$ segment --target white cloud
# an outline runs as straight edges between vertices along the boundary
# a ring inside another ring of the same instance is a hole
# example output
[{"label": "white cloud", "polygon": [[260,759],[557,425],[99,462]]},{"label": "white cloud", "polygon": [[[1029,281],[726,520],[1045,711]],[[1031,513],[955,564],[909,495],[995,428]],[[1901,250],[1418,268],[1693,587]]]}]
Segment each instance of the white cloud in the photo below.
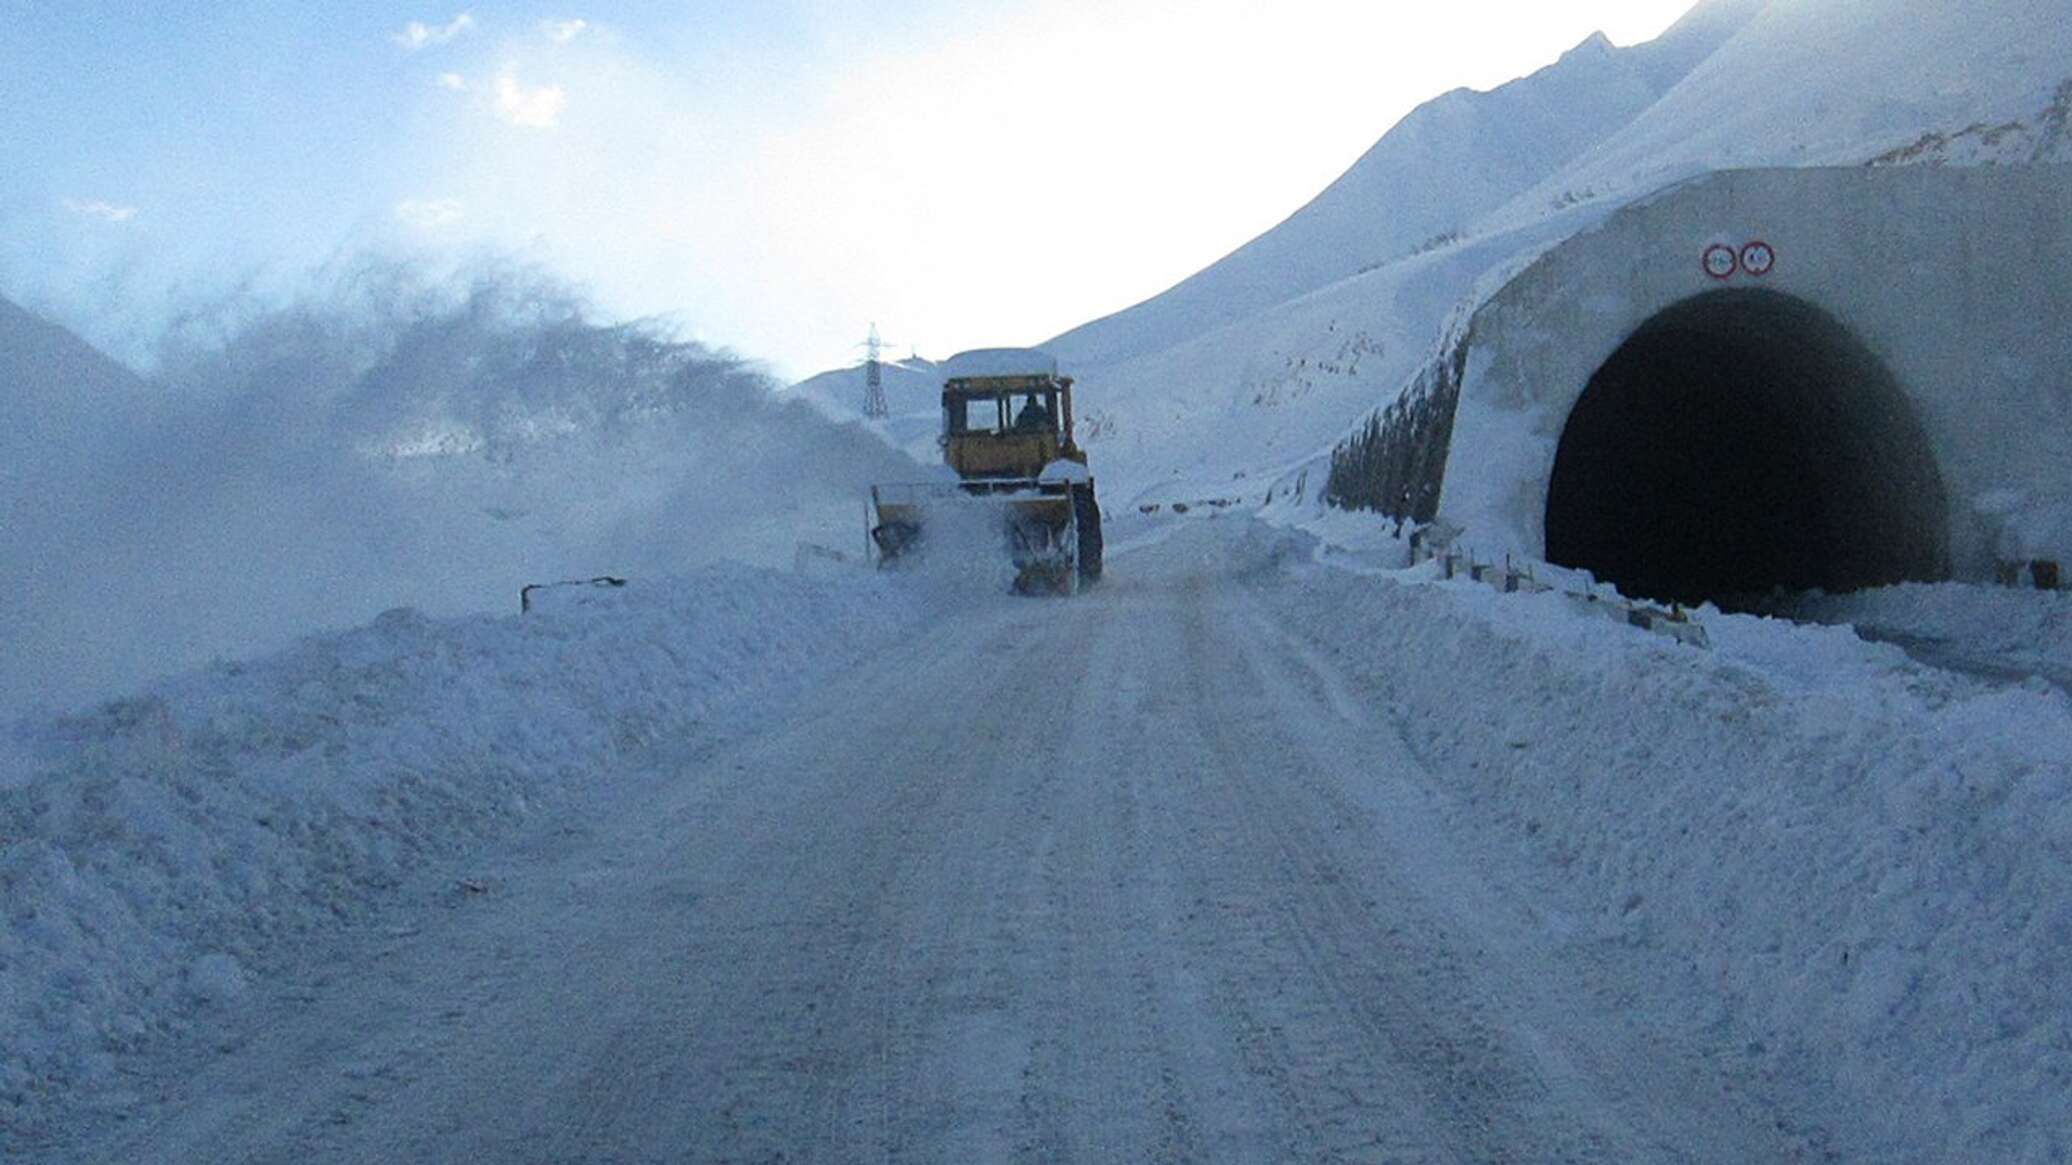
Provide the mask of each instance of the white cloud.
[{"label": "white cloud", "polygon": [[436,82],[440,88],[455,92],[464,92],[467,88],[467,84],[465,79],[460,73],[446,72],[438,75]]},{"label": "white cloud", "polygon": [[565,90],[559,86],[546,86],[530,89],[523,87],[513,73],[507,71],[498,78],[496,88],[496,106],[498,114],[511,124],[530,128],[551,129],[556,127],[566,99]]},{"label": "white cloud", "polygon": [[411,199],[402,201],[395,206],[394,215],[397,220],[416,229],[430,231],[461,221],[465,216],[464,204],[458,199],[447,198],[429,200]]},{"label": "white cloud", "polygon": [[63,208],[73,213],[114,223],[128,222],[138,214],[138,208],[131,206],[118,206],[102,200],[79,201],[67,198],[62,201]]},{"label": "white cloud", "polygon": [[462,12],[444,25],[430,25],[415,21],[409,23],[403,31],[395,36],[396,42],[408,50],[415,51],[447,43],[466,32],[475,25],[471,12]]},{"label": "white cloud", "polygon": [[541,25],[542,30],[554,43],[565,44],[571,41],[588,29],[588,21],[581,19],[573,19],[564,21],[544,21]]}]

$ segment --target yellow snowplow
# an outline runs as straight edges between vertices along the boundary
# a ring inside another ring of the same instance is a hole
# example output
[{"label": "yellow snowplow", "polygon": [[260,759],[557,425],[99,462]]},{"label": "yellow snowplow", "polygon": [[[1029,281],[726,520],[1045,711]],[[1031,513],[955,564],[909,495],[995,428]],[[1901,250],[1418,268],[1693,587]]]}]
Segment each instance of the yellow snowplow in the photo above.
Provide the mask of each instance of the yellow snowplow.
[{"label": "yellow snowplow", "polygon": [[1039,350],[987,349],[959,354],[947,363],[942,397],[944,462],[954,476],[940,482],[879,485],[871,487],[871,541],[881,567],[899,564],[921,555],[946,530],[976,531],[982,543],[994,543],[1015,567],[1014,589],[1021,593],[1071,593],[1101,577],[1101,518],[1086,457],[1073,438],[1072,379],[1058,375],[1055,360]]}]

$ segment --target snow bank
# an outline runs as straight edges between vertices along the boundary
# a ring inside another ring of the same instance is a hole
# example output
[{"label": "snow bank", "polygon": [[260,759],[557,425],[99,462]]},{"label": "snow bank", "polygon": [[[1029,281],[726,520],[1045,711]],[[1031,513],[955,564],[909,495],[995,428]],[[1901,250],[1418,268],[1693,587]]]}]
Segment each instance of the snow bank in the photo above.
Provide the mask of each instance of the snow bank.
[{"label": "snow bank", "polygon": [[1967,655],[1996,659],[2012,667],[2030,667],[2072,675],[2072,593],[1969,584],[1908,584],[1841,595],[1810,594],[1796,597],[1787,613],[1794,617],[1857,625],[1872,634],[1897,636],[1938,645],[1956,645]]},{"label": "snow bank", "polygon": [[1310,566],[1278,598],[1285,612],[1397,713],[1409,739],[1477,831],[1511,837],[1544,870],[1547,896],[1567,905],[1569,940],[1647,963],[1676,986],[1665,1006],[1703,1009],[1777,1081],[1822,1071],[1859,1109],[1833,1115],[1846,1159],[2063,1161],[2072,1150],[2072,962],[2072,699],[2041,684],[1995,688],[1911,663],[1895,648],[1859,642],[1854,633],[1744,617],[1711,616],[1712,652],[1692,651],[1576,613],[1560,596],[1503,596],[1477,585],[1432,582],[1419,570],[1381,578]]},{"label": "snow bank", "polygon": [[627,784],[662,754],[749,727],[815,678],[857,658],[921,617],[916,603],[869,574],[819,582],[726,564],[666,584],[550,594],[533,616],[437,620],[397,609],[352,632],[313,639],[255,664],[223,664],[77,718],[40,722],[27,735],[36,773],[0,792],[0,1128],[30,1132],[48,1100],[108,1082],[118,1055],[206,1020],[212,1008],[235,1006],[249,981],[296,940],[361,912],[428,861]]}]

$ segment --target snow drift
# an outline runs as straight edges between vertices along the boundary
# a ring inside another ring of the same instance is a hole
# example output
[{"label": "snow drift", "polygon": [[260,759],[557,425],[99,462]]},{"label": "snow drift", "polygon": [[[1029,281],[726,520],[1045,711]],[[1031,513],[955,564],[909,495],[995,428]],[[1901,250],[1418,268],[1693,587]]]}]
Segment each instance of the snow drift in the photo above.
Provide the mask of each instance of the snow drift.
[{"label": "snow drift", "polygon": [[860,571],[822,582],[726,564],[673,580],[606,591],[557,592],[532,615],[441,619],[398,608],[353,631],[320,637],[252,663],[224,663],[82,715],[32,723],[11,742],[13,773],[0,783],[0,1150],[31,1145],[53,1100],[82,1104],[113,1085],[116,1058],[205,1024],[299,941],[361,916],[433,861],[644,782],[671,778],[676,758],[783,713],[810,684],[914,624],[921,609],[903,593]]},{"label": "snow drift", "polygon": [[[1531,857],[1558,912],[1544,920],[1549,930],[1614,961],[1648,964],[1656,993],[1628,1006],[1700,1011],[1727,1030],[1746,1033],[1745,1055],[1781,1088],[1808,1071],[1832,1082],[1859,1107],[1826,1115],[1834,1160],[2060,1162],[2072,1148],[2072,1024],[2062,1003],[2072,986],[2072,780],[2072,698],[2042,682],[1993,686],[1912,663],[1896,648],[1861,642],[1852,632],[1708,613],[1713,651],[1694,651],[1575,610],[1563,595],[1503,595],[1477,583],[1435,583],[1428,569],[1379,577],[1313,566],[1274,592],[1281,609],[1395,714],[1465,828]],[[2062,596],[2030,602],[2064,616]]]}]

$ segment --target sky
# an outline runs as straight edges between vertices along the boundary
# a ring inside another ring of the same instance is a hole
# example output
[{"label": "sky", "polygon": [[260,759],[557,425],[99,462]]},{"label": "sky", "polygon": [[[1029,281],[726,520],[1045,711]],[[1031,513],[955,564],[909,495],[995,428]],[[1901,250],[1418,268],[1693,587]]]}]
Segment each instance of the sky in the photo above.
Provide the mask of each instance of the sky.
[{"label": "sky", "polygon": [[1625,45],[1659,35],[1691,0],[1283,0],[1275,5],[1221,0],[708,0],[454,4],[215,2],[26,2],[0,41],[0,292],[71,325],[133,363],[148,363],[152,337],[169,316],[240,296],[292,296],[316,272],[371,251],[447,267],[513,256],[574,280],[606,317],[664,317],[683,335],[757,359],[785,380],[854,361],[872,322],[897,349],[939,357],[964,348],[1032,343],[1155,294],[1272,226],[1319,192],[1415,105],[1459,85],[1486,89],[1545,65],[1596,30]]}]

